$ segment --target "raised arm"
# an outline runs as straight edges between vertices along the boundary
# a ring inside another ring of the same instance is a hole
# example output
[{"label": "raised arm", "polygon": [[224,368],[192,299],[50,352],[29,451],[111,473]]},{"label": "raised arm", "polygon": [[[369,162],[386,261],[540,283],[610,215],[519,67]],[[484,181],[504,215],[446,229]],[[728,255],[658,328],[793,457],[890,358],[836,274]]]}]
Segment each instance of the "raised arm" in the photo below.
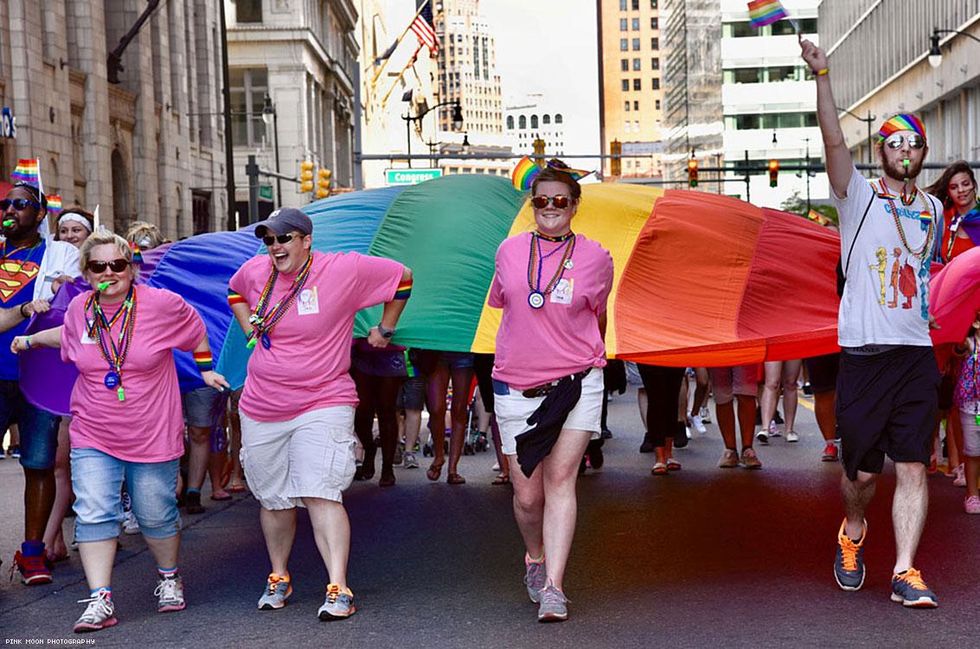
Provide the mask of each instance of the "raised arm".
[{"label": "raised arm", "polygon": [[11,352],[15,354],[38,347],[60,348],[61,344],[61,339],[62,325],[54,328],[48,329],[34,334],[14,337],[11,343]]},{"label": "raised arm", "polygon": [[848,185],[854,168],[850,152],[847,148],[838,118],[830,80],[827,55],[823,50],[808,40],[800,39],[802,56],[815,75],[817,96],[817,118],[822,134],[828,178],[835,194],[840,198],[845,198]]}]

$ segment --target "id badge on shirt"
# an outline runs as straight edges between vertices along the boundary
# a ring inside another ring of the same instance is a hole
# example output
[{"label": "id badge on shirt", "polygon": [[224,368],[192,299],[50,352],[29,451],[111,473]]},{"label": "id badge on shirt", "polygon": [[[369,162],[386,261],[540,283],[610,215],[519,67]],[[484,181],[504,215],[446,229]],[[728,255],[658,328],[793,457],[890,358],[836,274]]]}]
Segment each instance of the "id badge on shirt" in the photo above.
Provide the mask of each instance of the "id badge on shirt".
[{"label": "id badge on shirt", "polygon": [[89,335],[90,331],[91,331],[93,326],[93,322],[89,320],[86,320],[86,325],[81,333],[80,338],[81,345],[82,344],[92,345],[97,344],[97,341]]},{"label": "id badge on shirt", "polygon": [[310,287],[302,290],[297,299],[297,304],[298,314],[301,315],[319,314],[319,310],[317,287]]},{"label": "id badge on shirt", "polygon": [[572,303],[574,288],[574,278],[562,278],[553,289],[550,295],[550,302],[556,304],[563,304],[567,305]]}]

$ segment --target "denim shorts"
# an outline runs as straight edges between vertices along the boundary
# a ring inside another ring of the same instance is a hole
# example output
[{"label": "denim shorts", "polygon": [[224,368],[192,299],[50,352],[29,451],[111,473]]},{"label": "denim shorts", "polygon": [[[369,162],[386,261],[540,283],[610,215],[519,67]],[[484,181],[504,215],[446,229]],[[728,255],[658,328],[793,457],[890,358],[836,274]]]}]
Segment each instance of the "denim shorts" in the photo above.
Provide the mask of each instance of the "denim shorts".
[{"label": "denim shorts", "polygon": [[172,537],[179,532],[180,524],[176,493],[179,460],[150,463],[128,462],[94,449],[73,448],[70,453],[72,486],[76,499],[72,507],[76,513],[75,538],[78,543],[94,542],[118,538],[124,517],[121,490],[124,478],[132,503],[132,509],[143,535],[150,538],[163,539]]},{"label": "denim shorts", "polygon": [[221,392],[209,386],[203,386],[181,395],[182,401],[183,413],[186,425],[198,428],[211,428],[212,426],[217,403],[222,396]]},{"label": "denim shorts", "polygon": [[24,398],[17,381],[0,380],[0,431],[5,431],[10,424],[17,423],[19,427],[21,457],[20,462],[25,469],[44,470],[53,468],[56,454],[58,429],[61,417],[35,407]]},{"label": "denim shorts", "polygon": [[421,411],[425,404],[426,381],[425,377],[417,376],[407,379],[402,385],[399,392],[397,404],[400,409]]}]

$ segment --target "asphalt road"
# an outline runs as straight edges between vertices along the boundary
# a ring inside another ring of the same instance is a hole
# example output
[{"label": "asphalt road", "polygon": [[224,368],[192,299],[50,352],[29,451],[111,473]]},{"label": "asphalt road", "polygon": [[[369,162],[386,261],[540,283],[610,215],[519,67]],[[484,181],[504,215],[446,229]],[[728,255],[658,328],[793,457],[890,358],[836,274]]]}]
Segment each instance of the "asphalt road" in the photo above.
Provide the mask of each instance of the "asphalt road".
[{"label": "asphalt road", "polygon": [[0,635],[9,647],[39,638],[46,647],[70,638],[98,647],[490,647],[648,647],[659,643],[675,647],[874,647],[975,646],[980,629],[976,610],[980,588],[980,519],[962,513],[963,492],[941,475],[930,478],[932,510],[916,563],[942,602],[938,610],[907,610],[889,601],[889,579],[894,556],[889,507],[894,475],[886,472],[868,517],[870,528],[865,557],[870,571],[863,591],[842,593],[831,577],[835,535],[842,516],[838,492],[839,466],[818,462],[822,444],[810,410],[801,408],[798,445],[779,440],[758,450],[765,467],[758,472],[714,468],[722,448],[715,426],[676,454],[684,470],[666,477],[650,476],[651,456],[637,454],[641,430],[632,393],[611,402],[610,425],[617,436],[606,444],[606,467],[579,480],[580,517],[566,582],[571,618],[565,624],[539,625],[522,586],[522,547],[512,517],[508,487],[490,486],[492,453],[464,458],[460,472],[470,481],[462,488],[426,481],[423,470],[397,470],[398,485],[382,491],[375,483],[357,483],[346,493],[354,540],[349,579],[360,611],[348,620],[323,624],[315,618],[326,581],[304,514],[291,564],[295,593],[282,611],[260,612],[254,607],[269,569],[251,497],[210,505],[204,515],[186,517],[181,564],[189,606],[184,612],[159,615],[155,610],[153,562],[140,537],[124,537],[113,583],[119,626],[98,633],[76,637],[69,631],[87,593],[77,554],[56,568],[54,585],[28,588],[8,579],[7,569],[20,538],[22,474],[15,461],[0,461],[0,552],[4,561],[0,583]]}]

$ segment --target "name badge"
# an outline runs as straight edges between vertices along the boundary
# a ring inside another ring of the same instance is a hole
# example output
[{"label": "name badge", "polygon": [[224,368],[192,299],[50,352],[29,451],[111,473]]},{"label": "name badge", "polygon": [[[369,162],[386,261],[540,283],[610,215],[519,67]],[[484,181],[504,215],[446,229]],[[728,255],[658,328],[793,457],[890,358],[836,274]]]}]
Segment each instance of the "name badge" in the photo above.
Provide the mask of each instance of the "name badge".
[{"label": "name badge", "polygon": [[91,329],[93,324],[92,321],[86,320],[86,325],[81,334],[80,339],[81,344],[92,345],[97,344],[97,341],[93,338],[89,336],[89,332]]},{"label": "name badge", "polygon": [[319,314],[319,309],[318,300],[317,287],[310,288],[304,288],[300,293],[297,299],[297,307],[299,315]]},{"label": "name badge", "polygon": [[567,305],[572,303],[574,288],[574,278],[562,278],[554,288],[550,295],[550,302],[556,304],[563,304]]}]

